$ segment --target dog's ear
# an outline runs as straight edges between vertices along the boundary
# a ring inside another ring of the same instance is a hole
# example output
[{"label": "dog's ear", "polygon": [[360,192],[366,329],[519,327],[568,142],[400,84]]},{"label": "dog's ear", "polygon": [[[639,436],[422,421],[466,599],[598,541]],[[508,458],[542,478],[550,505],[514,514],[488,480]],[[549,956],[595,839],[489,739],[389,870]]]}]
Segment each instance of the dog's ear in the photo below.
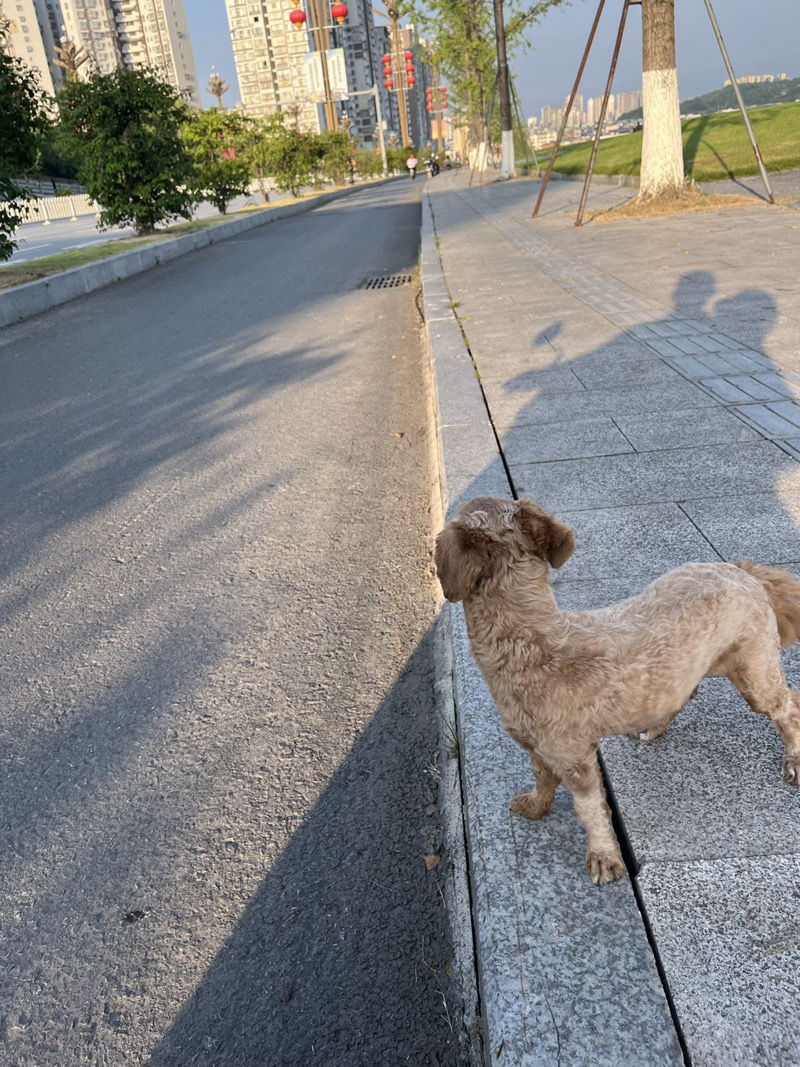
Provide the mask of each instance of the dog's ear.
[{"label": "dog's ear", "polygon": [[573,554],[575,549],[575,540],[573,531],[568,527],[560,523],[531,501],[519,500],[517,506],[516,519],[527,548],[533,554],[545,560],[554,568],[559,568],[565,564]]},{"label": "dog's ear", "polygon": [[448,601],[455,602],[465,599],[473,590],[485,567],[488,557],[488,542],[485,534],[482,530],[466,526],[459,522],[455,521],[449,523],[436,539],[434,558],[438,576],[444,595]]}]

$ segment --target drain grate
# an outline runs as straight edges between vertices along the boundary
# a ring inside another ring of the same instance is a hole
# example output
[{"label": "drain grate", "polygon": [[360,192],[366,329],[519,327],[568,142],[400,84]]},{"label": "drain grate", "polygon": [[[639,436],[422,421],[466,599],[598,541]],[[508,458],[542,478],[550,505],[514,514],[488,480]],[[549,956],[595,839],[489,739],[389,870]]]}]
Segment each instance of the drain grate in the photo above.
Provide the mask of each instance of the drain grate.
[{"label": "drain grate", "polygon": [[364,281],[359,285],[358,289],[378,289],[399,287],[411,284],[412,278],[410,274],[396,274],[394,275],[386,275],[369,278]]}]

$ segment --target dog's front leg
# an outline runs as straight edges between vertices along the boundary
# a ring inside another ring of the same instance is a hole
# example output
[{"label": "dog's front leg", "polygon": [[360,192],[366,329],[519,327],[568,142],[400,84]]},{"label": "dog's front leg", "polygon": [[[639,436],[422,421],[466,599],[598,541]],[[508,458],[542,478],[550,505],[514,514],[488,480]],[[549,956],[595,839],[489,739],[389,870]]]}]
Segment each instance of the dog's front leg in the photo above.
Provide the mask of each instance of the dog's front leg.
[{"label": "dog's front leg", "polygon": [[511,811],[526,818],[536,820],[540,819],[551,810],[554,802],[556,788],[559,784],[559,779],[540,759],[532,750],[524,746],[529,751],[535,782],[535,788],[531,791],[520,792],[512,799],[509,806]]},{"label": "dog's front leg", "polygon": [[571,791],[578,820],[587,832],[586,866],[594,885],[602,885],[618,879],[624,871],[624,865],[612,831],[609,811],[595,749],[584,758],[566,763],[560,769],[562,782]]}]

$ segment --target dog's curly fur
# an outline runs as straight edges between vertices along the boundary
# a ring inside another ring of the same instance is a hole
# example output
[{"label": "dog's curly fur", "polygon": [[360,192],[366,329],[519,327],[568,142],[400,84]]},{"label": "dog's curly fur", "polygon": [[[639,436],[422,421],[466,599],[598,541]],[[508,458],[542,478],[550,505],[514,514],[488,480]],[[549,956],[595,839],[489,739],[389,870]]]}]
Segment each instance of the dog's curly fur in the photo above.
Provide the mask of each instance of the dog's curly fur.
[{"label": "dog's curly fur", "polygon": [[506,730],[530,755],[537,787],[512,798],[511,811],[534,820],[550,811],[558,783],[571,790],[578,818],[587,832],[587,867],[595,885],[614,881],[624,869],[612,831],[597,756],[599,738],[626,733],[649,740],[661,735],[693,696],[703,677],[726,675],[755,711],[770,717],[784,743],[783,776],[791,784],[800,781],[800,695],[786,687],[779,651],[800,638],[800,585],[790,574],[750,563],[686,564],[661,577],[640,595],[602,610],[574,613],[559,610],[550,587],[549,570],[563,565],[575,551],[574,533],[534,503],[483,497],[466,503],[436,539],[435,562],[444,594],[449,601],[463,601],[472,653],[484,676]]}]

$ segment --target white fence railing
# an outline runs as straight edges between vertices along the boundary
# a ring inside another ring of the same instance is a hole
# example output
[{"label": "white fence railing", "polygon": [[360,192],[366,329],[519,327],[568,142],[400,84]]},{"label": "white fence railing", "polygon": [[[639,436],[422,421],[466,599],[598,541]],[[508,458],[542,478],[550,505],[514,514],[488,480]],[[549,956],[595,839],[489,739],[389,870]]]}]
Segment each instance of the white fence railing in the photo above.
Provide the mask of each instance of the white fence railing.
[{"label": "white fence railing", "polygon": [[98,206],[92,202],[85,193],[76,195],[36,198],[25,201],[26,215],[25,222],[38,222],[46,224],[53,220],[62,219],[76,220],[79,216],[95,215],[99,214]]}]

